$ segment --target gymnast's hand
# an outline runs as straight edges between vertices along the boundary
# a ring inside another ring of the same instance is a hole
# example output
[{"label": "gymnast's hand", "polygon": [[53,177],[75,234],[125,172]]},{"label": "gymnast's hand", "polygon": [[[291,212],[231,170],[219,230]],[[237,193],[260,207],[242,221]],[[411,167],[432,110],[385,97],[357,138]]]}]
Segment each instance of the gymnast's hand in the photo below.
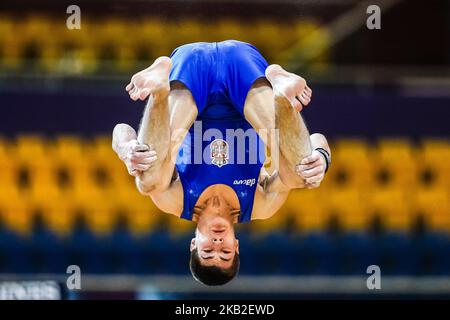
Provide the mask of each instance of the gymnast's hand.
[{"label": "gymnast's hand", "polygon": [[326,168],[326,164],[324,156],[318,151],[314,150],[311,155],[303,159],[300,164],[296,166],[296,173],[300,176],[305,179],[305,188],[311,189],[319,187],[324,177]]},{"label": "gymnast's hand", "polygon": [[135,177],[139,175],[143,172],[149,169],[152,164],[157,160],[157,156],[155,151],[152,148],[145,144],[140,143],[134,139],[128,142],[120,148],[119,155],[120,159],[124,162],[128,170],[129,174]]}]

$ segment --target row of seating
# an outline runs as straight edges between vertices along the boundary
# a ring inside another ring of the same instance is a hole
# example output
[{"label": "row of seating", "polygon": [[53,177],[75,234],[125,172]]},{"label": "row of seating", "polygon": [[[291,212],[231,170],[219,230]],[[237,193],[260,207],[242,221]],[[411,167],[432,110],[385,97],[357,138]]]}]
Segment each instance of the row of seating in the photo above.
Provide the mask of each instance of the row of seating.
[{"label": "row of seating", "polygon": [[[316,275],[364,275],[368,265],[380,265],[383,275],[438,276],[449,275],[450,269],[450,239],[449,235],[434,232],[411,236],[402,233],[388,232],[376,235],[364,233],[345,233],[337,235],[325,232],[293,235],[281,231],[259,236],[255,236],[246,232],[237,233],[240,240],[240,257],[241,261],[240,274],[264,275],[271,274]],[[80,226],[70,237],[62,241],[46,228],[37,228],[29,238],[21,238],[0,228],[0,273],[21,273],[60,274],[65,273],[67,266],[76,263],[81,269],[83,273],[92,274],[113,273],[128,274],[188,274],[189,245],[192,234],[177,237],[173,237],[171,233],[160,229],[137,237],[120,228],[106,237],[101,237]]]},{"label": "row of seating", "polygon": [[[259,232],[285,228],[289,225],[298,231],[324,230],[335,220],[343,229],[354,230],[366,230],[378,220],[388,229],[406,230],[411,228],[421,219],[433,230],[450,230],[450,194],[447,189],[425,188],[413,192],[406,190],[389,188],[366,191],[352,188],[322,189],[308,190],[293,191],[285,204],[278,213],[268,220],[254,222],[253,227]],[[192,227],[189,223],[161,213],[148,198],[139,194],[133,187],[128,190],[109,190],[101,194],[90,193],[86,189],[84,194],[61,193],[57,198],[49,192],[40,194],[28,195],[13,194],[10,190],[1,191],[0,217],[8,227],[21,233],[28,233],[34,216],[41,214],[51,229],[61,234],[68,234],[73,227],[78,216],[84,217],[91,229],[99,233],[108,233],[123,216],[134,233],[142,233],[166,221],[174,232],[192,231]]]},{"label": "row of seating", "polygon": [[70,30],[66,26],[65,20],[56,20],[46,16],[32,16],[19,20],[6,16],[0,16],[0,60],[6,68],[14,69],[29,63],[34,59],[43,70],[57,72],[89,72],[96,71],[101,65],[102,61],[110,64],[118,70],[129,70],[135,66],[137,60],[150,60],[162,55],[169,55],[175,47],[186,43],[200,41],[219,41],[229,39],[235,39],[253,43],[265,53],[268,59],[279,62],[286,58],[284,54],[291,46],[300,44],[309,45],[313,37],[317,43],[326,42],[328,38],[324,29],[317,23],[311,20],[302,19],[297,22],[277,22],[269,20],[250,21],[246,22],[231,20],[227,18],[208,22],[191,19],[173,20],[169,21],[158,18],[131,21],[119,18],[95,19],[83,17],[81,21],[81,29]]},{"label": "row of seating", "polygon": [[[411,228],[421,219],[433,230],[445,230],[450,231],[450,204],[449,193],[444,190],[425,189],[415,193],[409,193],[396,189],[389,189],[363,194],[356,189],[331,192],[293,192],[285,206],[275,215],[269,219],[253,223],[254,229],[259,232],[285,228],[289,225],[297,231],[324,230],[334,221],[346,230],[366,230],[378,220],[388,229],[407,230]],[[101,234],[110,232],[118,221],[125,218],[130,228],[136,233],[142,233],[166,221],[174,232],[184,232],[192,230],[190,223],[162,213],[153,205],[151,200],[136,193],[124,196],[113,193],[104,198],[93,198],[84,202],[73,202],[70,195],[51,205],[45,202],[55,201],[51,198],[44,198],[34,205],[24,198],[14,206],[0,206],[0,217],[9,228],[24,233],[29,232],[34,216],[41,214],[45,222],[53,230],[61,234],[66,234],[70,232],[79,216],[84,217],[91,229]]]},{"label": "row of seating", "polygon": [[[78,216],[84,217],[91,229],[101,234],[110,232],[120,218],[125,217],[131,230],[136,233],[145,232],[162,223],[167,223],[174,232],[192,231],[192,224],[161,214],[149,198],[139,194],[135,187],[133,178],[128,175],[124,166],[111,149],[111,137],[101,136],[89,140],[61,136],[51,140],[36,136],[22,136],[15,139],[0,139],[0,217],[9,228],[21,233],[29,232],[34,216],[40,215],[53,231],[67,235],[72,229]],[[448,176],[450,171],[449,142],[444,140],[424,140],[421,145],[417,146],[406,140],[383,139],[373,146],[362,140],[343,139],[332,142],[333,163],[321,187],[315,190],[296,190],[292,192],[287,202],[275,216],[265,221],[252,224],[260,233],[291,225],[297,231],[322,230],[335,221],[345,229],[354,230],[366,229],[379,219],[387,228],[404,230],[412,227],[421,219],[433,229],[450,230],[450,189]],[[420,170],[430,171],[428,179],[419,179]],[[383,181],[376,177],[381,171],[385,175]]]},{"label": "row of seating", "polygon": [[[111,148],[111,136],[99,136],[87,141],[75,136],[60,136],[50,140],[39,136],[29,135],[10,140],[0,138],[0,187],[18,183],[26,186],[35,184],[37,188],[44,187],[63,187],[70,184],[83,186],[90,184],[103,188],[112,185],[116,187],[129,184],[130,180],[123,165]],[[410,188],[418,186],[434,186],[450,188],[450,141],[443,139],[424,139],[419,145],[405,139],[380,139],[374,146],[361,139],[340,139],[332,142],[333,164],[327,176],[330,186],[342,186],[370,188],[374,186],[390,186],[404,188]]]}]

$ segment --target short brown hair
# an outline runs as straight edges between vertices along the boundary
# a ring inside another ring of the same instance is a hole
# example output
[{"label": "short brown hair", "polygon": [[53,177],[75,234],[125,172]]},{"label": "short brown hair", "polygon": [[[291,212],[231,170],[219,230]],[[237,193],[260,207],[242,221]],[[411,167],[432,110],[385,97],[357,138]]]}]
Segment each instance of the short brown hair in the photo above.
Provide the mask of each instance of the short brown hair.
[{"label": "short brown hair", "polygon": [[190,270],[193,277],[198,281],[206,285],[212,286],[223,285],[227,283],[233,279],[237,274],[239,270],[240,262],[239,255],[237,252],[235,255],[231,267],[226,269],[215,266],[204,266],[201,264],[197,249],[191,250],[190,261]]}]

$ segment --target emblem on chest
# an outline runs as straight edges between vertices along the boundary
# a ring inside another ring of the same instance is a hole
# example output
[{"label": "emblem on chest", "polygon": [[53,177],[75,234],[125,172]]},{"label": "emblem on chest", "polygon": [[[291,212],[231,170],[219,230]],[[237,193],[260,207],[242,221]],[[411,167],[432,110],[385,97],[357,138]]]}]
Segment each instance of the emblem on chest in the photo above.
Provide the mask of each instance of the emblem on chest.
[{"label": "emblem on chest", "polygon": [[228,164],[229,156],[229,151],[228,144],[225,140],[219,139],[215,139],[210,145],[210,153],[211,159],[213,164],[219,167],[219,168],[227,164]]}]

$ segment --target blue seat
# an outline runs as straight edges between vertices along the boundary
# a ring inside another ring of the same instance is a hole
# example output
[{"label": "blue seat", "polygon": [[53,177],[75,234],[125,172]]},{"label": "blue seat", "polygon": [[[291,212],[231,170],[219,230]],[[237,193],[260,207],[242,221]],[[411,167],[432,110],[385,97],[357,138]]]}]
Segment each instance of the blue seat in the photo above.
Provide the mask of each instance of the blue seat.
[{"label": "blue seat", "polygon": [[337,269],[335,265],[336,257],[336,251],[333,246],[333,242],[330,240],[329,236],[324,233],[318,232],[311,232],[311,233],[299,235],[292,244],[290,250],[293,251],[290,258],[292,266],[295,270],[295,274],[308,275],[326,275],[335,273]]},{"label": "blue seat", "polygon": [[[283,274],[288,273],[289,268],[291,268],[290,260],[291,260],[292,253],[290,245],[291,243],[291,237],[282,232],[272,232],[260,237],[255,237],[250,240],[250,248],[247,250],[252,251],[252,262],[255,268],[253,271],[254,274]],[[243,259],[246,259],[245,254],[243,254]]]},{"label": "blue seat", "polygon": [[63,240],[45,227],[45,226],[41,226],[34,229],[29,240],[30,256],[32,272],[35,273],[64,273],[69,263]]},{"label": "blue seat", "polygon": [[366,234],[358,232],[352,232],[348,233],[344,233],[335,239],[334,250],[336,250],[336,266],[337,268],[335,273],[339,275],[353,275],[365,273],[367,266],[372,265],[373,250],[369,238]]},{"label": "blue seat", "polygon": [[111,272],[111,266],[108,265],[104,253],[105,252],[104,247],[105,245],[104,240],[94,234],[85,226],[78,226],[73,232],[67,246],[68,250],[68,256],[69,264],[78,265],[83,273],[98,274]]},{"label": "blue seat", "polygon": [[387,275],[413,275],[417,269],[417,261],[413,246],[410,240],[406,234],[393,232],[389,232],[375,237],[371,237],[371,243],[373,255],[370,264],[378,265],[381,269],[382,274]]},{"label": "blue seat", "polygon": [[[139,250],[142,254],[140,266],[140,272],[144,274],[161,274],[170,273],[179,270],[179,266],[173,264],[174,259],[173,255],[176,255],[180,248],[176,246],[176,244],[170,236],[168,232],[162,229],[158,229],[142,237],[138,241]],[[186,253],[188,253],[188,243],[186,245]]]},{"label": "blue seat", "polygon": [[118,227],[104,240],[103,253],[111,273],[117,273],[126,274],[139,273],[140,257],[140,252],[137,243],[137,239],[134,238],[130,231],[126,228]]},{"label": "blue seat", "polygon": [[450,239],[448,234],[432,233],[427,233],[413,239],[412,239],[415,249],[415,253],[418,259],[417,264],[418,265],[416,275],[432,275],[439,276],[450,275]]},{"label": "blue seat", "polygon": [[0,227],[0,273],[32,273],[30,258],[30,252],[29,243],[24,237],[20,236],[13,232],[1,226]]}]

